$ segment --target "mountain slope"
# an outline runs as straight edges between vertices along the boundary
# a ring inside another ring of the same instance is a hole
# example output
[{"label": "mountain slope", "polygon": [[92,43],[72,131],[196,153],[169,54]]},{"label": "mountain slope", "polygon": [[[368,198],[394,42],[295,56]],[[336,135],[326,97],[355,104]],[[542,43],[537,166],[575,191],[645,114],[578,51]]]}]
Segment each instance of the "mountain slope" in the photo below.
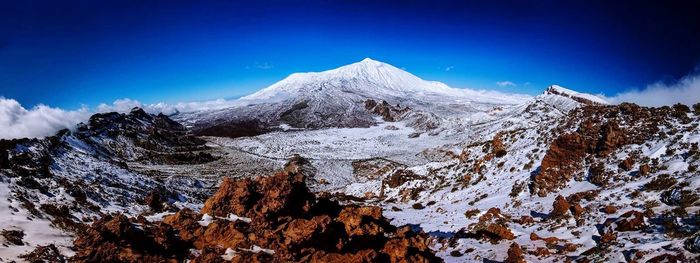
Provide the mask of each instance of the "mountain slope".
[{"label": "mountain slope", "polygon": [[[359,62],[328,71],[311,73],[296,73],[262,90],[238,100],[239,106],[221,110],[182,114],[175,117],[201,134],[216,135],[231,129],[248,129],[258,133],[263,133],[280,125],[286,125],[296,128],[359,127],[368,127],[376,122],[375,117],[364,105],[366,100],[385,101],[398,107],[408,107],[413,114],[407,114],[408,117],[413,116],[417,119],[424,118],[428,113],[443,117],[487,111],[494,108],[521,103],[527,97],[488,92],[451,88],[443,83],[423,80],[409,73],[388,64],[368,59]],[[415,112],[424,112],[416,116]]]},{"label": "mountain slope", "polygon": [[197,206],[210,192],[198,178],[160,178],[148,175],[132,169],[131,165],[137,163],[145,165],[162,164],[198,164],[212,161],[216,158],[200,151],[206,150],[205,142],[189,134],[183,126],[162,115],[151,115],[138,108],[128,114],[110,113],[93,115],[88,123],[79,125],[75,131],[64,130],[53,136],[41,139],[0,140],[0,185],[2,189],[0,207],[5,216],[0,221],[0,230],[21,233],[18,245],[0,247],[0,260],[15,260],[19,254],[23,254],[38,246],[56,245],[60,251],[71,253],[66,247],[71,235],[80,230],[95,217],[111,211],[118,211],[134,215],[144,212],[160,212],[179,206]]}]

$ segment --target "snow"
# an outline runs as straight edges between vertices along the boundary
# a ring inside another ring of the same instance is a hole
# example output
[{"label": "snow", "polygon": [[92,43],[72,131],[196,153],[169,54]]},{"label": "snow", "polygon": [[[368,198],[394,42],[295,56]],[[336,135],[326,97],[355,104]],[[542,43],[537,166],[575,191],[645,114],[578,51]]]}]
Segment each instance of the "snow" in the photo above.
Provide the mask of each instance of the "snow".
[{"label": "snow", "polygon": [[603,98],[595,95],[577,92],[578,91],[571,90],[558,85],[552,85],[548,87],[562,94],[566,94],[573,97],[577,97],[589,100],[594,102],[597,103],[605,105],[610,104],[609,102],[608,102]]},{"label": "snow", "polygon": [[[4,246],[0,246],[0,261],[6,261],[16,260],[18,256],[30,252],[38,246],[45,246],[51,244],[55,244],[64,255],[72,255],[73,253],[69,248],[72,244],[72,237],[64,232],[54,228],[49,220],[35,217],[29,212],[23,208],[19,200],[15,199],[9,190],[9,184],[0,177],[0,208],[0,230],[21,230],[26,235],[22,238],[26,245],[18,246],[12,245]],[[0,240],[5,240],[1,236]]]},{"label": "snow", "polygon": [[250,223],[253,221],[249,218],[245,217],[240,217],[234,214],[230,213],[227,218],[227,220],[235,222],[236,221],[240,221],[248,223]]},{"label": "snow", "polygon": [[386,95],[401,97],[437,95],[448,96],[456,96],[467,101],[496,102],[516,103],[521,101],[524,96],[518,96],[466,89],[458,89],[452,88],[443,83],[435,81],[425,81],[416,76],[389,64],[366,58],[361,61],[334,69],[321,72],[295,73],[272,85],[253,94],[241,98],[240,101],[246,101],[250,103],[267,103],[280,101],[294,97],[301,96],[305,93],[326,88],[335,88],[341,86],[350,86],[352,90],[361,90],[370,94],[375,94],[379,97]]},{"label": "snow", "polygon": [[206,214],[206,213],[202,215],[202,219],[199,221],[198,222],[201,226],[206,227],[213,222],[214,218],[208,214]]},{"label": "snow", "polygon": [[221,256],[223,260],[230,261],[237,255],[236,251],[230,248],[226,248],[226,249],[223,255]]},{"label": "snow", "polygon": [[258,246],[257,245],[253,245],[250,249],[245,249],[241,248],[240,250],[249,252],[254,253],[260,253],[273,254],[275,253],[274,250],[269,249],[265,249]]}]

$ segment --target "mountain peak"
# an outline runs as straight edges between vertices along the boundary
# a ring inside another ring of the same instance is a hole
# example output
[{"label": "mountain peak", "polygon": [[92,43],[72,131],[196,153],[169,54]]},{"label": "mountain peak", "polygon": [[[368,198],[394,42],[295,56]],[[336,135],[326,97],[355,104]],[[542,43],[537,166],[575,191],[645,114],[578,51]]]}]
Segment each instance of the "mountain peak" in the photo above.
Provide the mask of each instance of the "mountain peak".
[{"label": "mountain peak", "polygon": [[377,63],[377,62],[381,63],[381,62],[374,60],[368,57],[360,61],[360,63]]},{"label": "mountain peak", "polygon": [[411,74],[406,72],[387,63],[371,59],[372,58],[365,58],[363,60],[334,69],[333,69],[318,73],[331,72],[337,72],[344,71],[350,74],[366,73],[368,71],[374,71],[374,73],[385,74]]},{"label": "mountain peak", "polygon": [[242,100],[263,100],[268,101],[273,100],[277,101],[303,94],[309,94],[328,89],[341,90],[358,94],[372,95],[384,94],[382,95],[402,96],[408,93],[413,94],[417,92],[435,92],[442,93],[453,92],[453,90],[443,83],[423,80],[410,73],[386,63],[374,60],[370,58],[366,58],[360,61],[333,69],[320,72],[296,73],[258,92],[242,98]]}]

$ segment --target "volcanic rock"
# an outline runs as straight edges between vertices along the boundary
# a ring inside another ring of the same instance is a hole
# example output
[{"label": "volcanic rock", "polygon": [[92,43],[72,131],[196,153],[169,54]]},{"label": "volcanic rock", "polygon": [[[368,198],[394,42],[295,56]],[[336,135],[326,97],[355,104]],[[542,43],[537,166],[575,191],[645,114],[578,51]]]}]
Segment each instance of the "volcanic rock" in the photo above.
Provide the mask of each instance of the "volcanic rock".
[{"label": "volcanic rock", "polygon": [[[355,205],[342,206],[324,196],[318,198],[307,188],[303,169],[288,168],[271,176],[254,179],[224,179],[218,191],[206,201],[200,215],[186,208],[164,218],[163,222],[152,223],[144,220],[130,219],[122,215],[106,216],[95,223],[75,241],[76,255],[70,259],[79,263],[98,259],[133,262],[172,261],[217,262],[222,260],[222,255],[231,255],[232,262],[335,262],[339,261],[360,262],[441,262],[428,247],[428,240],[426,234],[413,232],[410,227],[396,228],[383,216],[381,208]],[[201,251],[198,256],[189,254],[189,248]]]},{"label": "volcanic rock", "polygon": [[555,200],[553,204],[553,208],[552,212],[549,213],[550,217],[556,218],[566,216],[571,206],[563,196],[559,195]]},{"label": "volcanic rock", "polygon": [[517,243],[513,242],[509,248],[507,253],[508,255],[505,261],[507,263],[525,263],[524,255],[522,248]]}]

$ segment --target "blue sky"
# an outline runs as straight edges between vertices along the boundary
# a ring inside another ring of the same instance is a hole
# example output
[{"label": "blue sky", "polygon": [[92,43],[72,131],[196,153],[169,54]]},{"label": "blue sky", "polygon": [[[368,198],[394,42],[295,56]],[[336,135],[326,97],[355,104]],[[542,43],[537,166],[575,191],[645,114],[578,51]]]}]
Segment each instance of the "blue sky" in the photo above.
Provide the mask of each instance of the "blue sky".
[{"label": "blue sky", "polygon": [[[581,1],[558,5],[545,1],[396,1],[135,1],[5,1],[0,9],[0,96],[15,99],[27,107],[41,103],[64,108],[77,108],[83,105],[93,106],[121,98],[132,98],[146,103],[186,101],[238,97],[267,86],[294,72],[317,71],[333,68],[369,57],[401,67],[425,79],[442,81],[451,86],[536,94],[550,84],[558,84],[580,91],[610,95],[633,89],[638,89],[657,81],[673,81],[693,72],[700,59],[700,21],[697,15],[700,4],[682,1],[664,2]],[[501,81],[510,81],[517,85],[498,86]]]}]

